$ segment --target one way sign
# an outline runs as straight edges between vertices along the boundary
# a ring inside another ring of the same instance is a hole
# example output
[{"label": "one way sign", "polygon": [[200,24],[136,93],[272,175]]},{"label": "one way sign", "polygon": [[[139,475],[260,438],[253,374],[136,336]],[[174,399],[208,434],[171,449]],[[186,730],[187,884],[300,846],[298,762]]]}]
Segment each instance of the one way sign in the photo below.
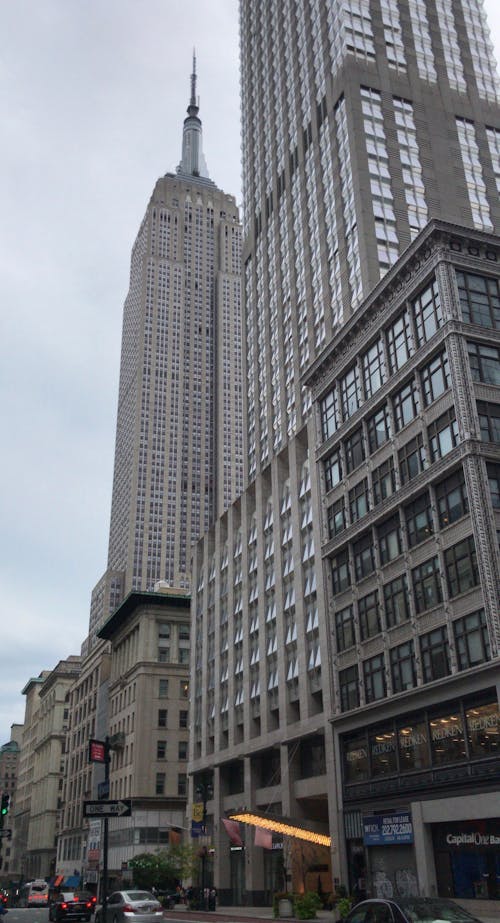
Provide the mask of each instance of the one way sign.
[{"label": "one way sign", "polygon": [[84,801],[83,805],[85,817],[129,817],[132,813],[132,801],[126,800],[104,801]]}]

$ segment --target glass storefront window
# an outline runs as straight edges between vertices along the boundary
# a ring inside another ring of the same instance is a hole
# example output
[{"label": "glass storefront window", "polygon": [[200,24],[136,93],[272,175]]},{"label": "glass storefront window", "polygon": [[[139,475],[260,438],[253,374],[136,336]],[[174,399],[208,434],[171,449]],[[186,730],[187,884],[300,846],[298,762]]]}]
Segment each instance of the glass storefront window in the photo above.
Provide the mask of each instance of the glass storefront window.
[{"label": "glass storefront window", "polygon": [[430,723],[430,733],[433,764],[440,765],[452,763],[466,759],[466,751],[462,719],[457,710],[453,714],[431,718]]},{"label": "glass storefront window", "polygon": [[500,752],[500,716],[498,704],[495,702],[466,709],[466,719],[470,756],[472,759],[496,755]]},{"label": "glass storefront window", "polygon": [[346,744],[345,749],[345,783],[353,783],[367,780],[369,776],[368,751],[366,737],[363,735],[355,738],[351,738]]},{"label": "glass storefront window", "polygon": [[375,777],[397,773],[397,744],[395,732],[387,729],[378,731],[369,738],[371,766],[371,776]]},{"label": "glass storefront window", "polygon": [[429,753],[427,725],[425,721],[423,720],[401,727],[398,732],[398,736],[400,760],[400,769],[402,772],[419,770],[430,767],[430,757]]}]

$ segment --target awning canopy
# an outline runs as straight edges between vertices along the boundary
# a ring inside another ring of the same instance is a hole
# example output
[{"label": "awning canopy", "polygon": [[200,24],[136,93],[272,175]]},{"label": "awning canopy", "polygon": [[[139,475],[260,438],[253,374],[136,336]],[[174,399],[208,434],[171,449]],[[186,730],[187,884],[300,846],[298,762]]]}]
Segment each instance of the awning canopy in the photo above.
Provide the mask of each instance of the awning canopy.
[{"label": "awning canopy", "polygon": [[290,818],[285,818],[256,812],[235,813],[230,815],[231,820],[236,821],[281,834],[287,836],[309,841],[320,845],[329,847],[331,844],[331,836],[317,832],[298,824]]},{"label": "awning canopy", "polygon": [[68,876],[64,881],[64,888],[75,888],[79,886],[80,882],[80,875],[74,875],[72,876]]}]

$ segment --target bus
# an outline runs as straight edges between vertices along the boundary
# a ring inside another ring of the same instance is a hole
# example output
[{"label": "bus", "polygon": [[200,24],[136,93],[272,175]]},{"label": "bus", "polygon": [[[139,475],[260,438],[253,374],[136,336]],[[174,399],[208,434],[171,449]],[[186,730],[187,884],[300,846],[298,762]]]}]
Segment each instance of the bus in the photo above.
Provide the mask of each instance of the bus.
[{"label": "bus", "polygon": [[49,906],[49,887],[46,881],[42,879],[36,879],[22,885],[19,892],[19,907],[45,906]]}]

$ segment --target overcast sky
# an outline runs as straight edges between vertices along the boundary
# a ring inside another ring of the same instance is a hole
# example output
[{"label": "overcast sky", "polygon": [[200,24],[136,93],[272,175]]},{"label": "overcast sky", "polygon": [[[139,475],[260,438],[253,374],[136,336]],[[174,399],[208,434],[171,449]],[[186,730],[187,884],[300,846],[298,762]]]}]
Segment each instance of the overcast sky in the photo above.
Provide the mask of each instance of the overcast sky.
[{"label": "overcast sky", "polygon": [[[23,721],[25,700],[20,691],[29,679],[71,654],[78,654],[88,626],[90,592],[106,567],[118,383],[122,307],[127,290],[131,247],[157,177],[174,169],[180,160],[182,127],[189,95],[192,48],[196,47],[204,150],[211,178],[227,192],[240,196],[240,156],[237,0],[0,0],[0,305],[2,444],[0,460],[0,572],[1,614],[0,657],[0,745],[9,739],[11,723]],[[499,0],[486,0],[498,61],[500,41]]]}]

